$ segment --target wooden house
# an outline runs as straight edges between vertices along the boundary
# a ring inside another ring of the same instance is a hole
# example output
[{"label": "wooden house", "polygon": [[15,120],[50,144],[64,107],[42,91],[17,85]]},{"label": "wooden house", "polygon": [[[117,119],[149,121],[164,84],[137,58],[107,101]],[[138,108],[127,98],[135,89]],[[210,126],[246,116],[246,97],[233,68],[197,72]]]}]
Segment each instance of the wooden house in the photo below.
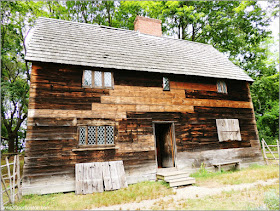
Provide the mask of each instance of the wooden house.
[{"label": "wooden house", "polygon": [[252,102],[250,96],[249,85],[253,80],[241,69],[228,60],[226,56],[216,50],[213,46],[184,40],[162,37],[160,20],[141,17],[136,17],[134,31],[96,25],[44,18],[38,19],[27,50],[26,60],[32,62],[25,159],[24,170],[23,193],[47,193],[73,191],[75,187],[75,163],[82,163],[123,160],[128,184],[146,180],[154,180],[158,170],[162,168],[172,168],[190,170],[198,169],[203,162],[209,168],[216,160],[240,160],[242,165],[263,161],[261,153]]}]

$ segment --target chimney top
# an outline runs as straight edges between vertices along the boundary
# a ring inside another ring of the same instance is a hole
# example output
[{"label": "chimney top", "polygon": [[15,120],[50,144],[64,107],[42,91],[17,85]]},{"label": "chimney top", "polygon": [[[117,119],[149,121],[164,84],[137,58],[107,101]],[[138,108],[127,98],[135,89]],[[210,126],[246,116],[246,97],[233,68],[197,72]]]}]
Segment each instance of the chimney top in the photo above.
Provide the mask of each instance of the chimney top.
[{"label": "chimney top", "polygon": [[157,36],[162,36],[162,30],[161,25],[162,21],[157,19],[150,18],[146,17],[138,16],[135,18],[134,25],[134,29],[135,31],[139,31],[141,33]]}]

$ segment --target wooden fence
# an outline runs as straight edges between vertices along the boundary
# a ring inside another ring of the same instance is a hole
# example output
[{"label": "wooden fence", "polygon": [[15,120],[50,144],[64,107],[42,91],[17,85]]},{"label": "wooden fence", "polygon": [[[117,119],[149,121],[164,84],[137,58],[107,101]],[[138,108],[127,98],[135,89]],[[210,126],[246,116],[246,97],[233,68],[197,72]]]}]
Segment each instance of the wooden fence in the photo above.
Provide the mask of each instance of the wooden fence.
[{"label": "wooden fence", "polygon": [[[261,142],[262,144],[263,154],[266,164],[268,164],[268,160],[279,160],[280,153],[280,149],[279,142],[280,141],[276,140],[276,145],[267,145],[266,141],[263,138]],[[271,154],[272,156],[273,157],[269,157],[266,155]],[[275,157],[275,154],[278,154],[278,157]],[[274,149],[277,148],[277,151]]]},{"label": "wooden fence", "polygon": [[21,196],[20,173],[20,166],[19,155],[15,155],[10,157],[10,162],[8,157],[5,158],[6,164],[2,165],[1,166],[1,188],[0,195],[1,209],[3,209],[4,205],[8,203],[13,203],[17,200],[20,200]]}]

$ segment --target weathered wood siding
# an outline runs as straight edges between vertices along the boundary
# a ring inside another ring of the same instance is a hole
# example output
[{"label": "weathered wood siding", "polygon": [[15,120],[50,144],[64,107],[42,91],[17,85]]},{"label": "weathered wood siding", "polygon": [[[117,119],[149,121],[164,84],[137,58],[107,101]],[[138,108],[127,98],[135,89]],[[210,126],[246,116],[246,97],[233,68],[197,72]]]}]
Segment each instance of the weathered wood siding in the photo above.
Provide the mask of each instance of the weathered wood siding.
[{"label": "weathered wood siding", "polygon": [[[199,152],[206,152],[228,149],[238,149],[241,153],[235,153],[233,157],[239,157],[243,159],[260,160],[259,145],[251,100],[247,82],[226,80],[228,94],[217,93],[216,79],[178,75],[165,75],[158,73],[138,72],[134,71],[108,70],[114,73],[114,89],[82,88],[82,73],[84,69],[93,69],[84,67],[35,62],[32,66],[27,138],[24,171],[26,190],[42,178],[63,175],[68,182],[68,189],[74,188],[74,167],[76,163],[104,161],[123,160],[129,183],[142,179],[152,179],[156,171],[155,146],[153,132],[153,121],[175,121],[175,132],[177,156],[175,162],[178,167],[193,166],[198,166],[201,160],[211,160],[211,158],[193,159],[200,156]],[[77,127],[82,124],[87,125],[115,125],[115,149],[101,149],[89,150],[78,148],[78,138]],[[242,141],[219,142],[217,133],[216,120],[220,118],[239,119]],[[170,81],[170,91],[162,91],[162,76],[168,77]],[[48,179],[48,185],[57,183]],[[65,191],[63,184],[59,190]]]}]

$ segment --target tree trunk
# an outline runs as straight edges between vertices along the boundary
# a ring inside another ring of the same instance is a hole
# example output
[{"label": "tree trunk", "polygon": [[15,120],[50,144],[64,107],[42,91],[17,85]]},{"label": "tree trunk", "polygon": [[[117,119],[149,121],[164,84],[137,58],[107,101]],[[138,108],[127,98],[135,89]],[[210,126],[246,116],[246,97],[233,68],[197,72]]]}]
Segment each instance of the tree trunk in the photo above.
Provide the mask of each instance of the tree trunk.
[{"label": "tree trunk", "polygon": [[9,137],[8,144],[8,152],[10,153],[14,153],[15,149],[15,141],[14,137]]},{"label": "tree trunk", "polygon": [[18,151],[18,136],[16,136],[15,150],[16,154]]}]

